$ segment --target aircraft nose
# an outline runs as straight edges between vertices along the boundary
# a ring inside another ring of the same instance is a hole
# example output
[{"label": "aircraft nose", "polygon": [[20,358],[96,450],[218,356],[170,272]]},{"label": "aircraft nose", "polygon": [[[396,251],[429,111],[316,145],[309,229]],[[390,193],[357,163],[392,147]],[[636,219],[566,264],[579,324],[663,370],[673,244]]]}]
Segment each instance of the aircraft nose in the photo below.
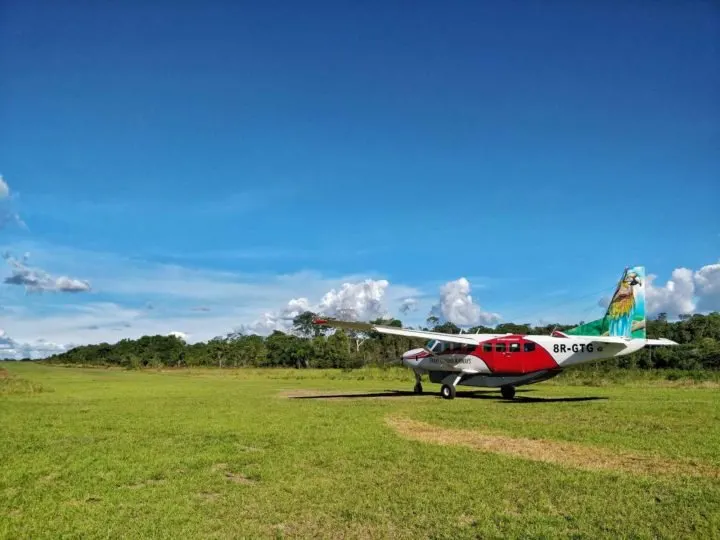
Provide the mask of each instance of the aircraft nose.
[{"label": "aircraft nose", "polygon": [[415,361],[427,356],[427,351],[422,348],[418,348],[406,351],[403,355],[403,360]]}]

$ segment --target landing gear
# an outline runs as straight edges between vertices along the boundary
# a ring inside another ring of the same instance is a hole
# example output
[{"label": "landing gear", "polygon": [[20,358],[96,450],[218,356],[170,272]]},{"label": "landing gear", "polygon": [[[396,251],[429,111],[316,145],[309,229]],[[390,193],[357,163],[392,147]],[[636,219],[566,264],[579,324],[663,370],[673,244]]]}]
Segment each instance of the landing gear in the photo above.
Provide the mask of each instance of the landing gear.
[{"label": "landing gear", "polygon": [[415,375],[416,383],[414,387],[414,393],[417,394],[422,394],[423,392],[421,374],[416,371],[414,373]]},{"label": "landing gear", "polygon": [[456,388],[462,379],[464,375],[460,374],[453,381],[451,385],[446,383],[442,385],[441,390],[441,396],[445,399],[454,399],[456,395]]},{"label": "landing gear", "polygon": [[515,394],[515,388],[512,386],[502,386],[501,389],[501,394],[503,398],[510,400],[514,398]]},{"label": "landing gear", "polygon": [[445,399],[454,399],[456,395],[456,390],[454,386],[446,384],[443,384],[441,388],[441,396]]}]

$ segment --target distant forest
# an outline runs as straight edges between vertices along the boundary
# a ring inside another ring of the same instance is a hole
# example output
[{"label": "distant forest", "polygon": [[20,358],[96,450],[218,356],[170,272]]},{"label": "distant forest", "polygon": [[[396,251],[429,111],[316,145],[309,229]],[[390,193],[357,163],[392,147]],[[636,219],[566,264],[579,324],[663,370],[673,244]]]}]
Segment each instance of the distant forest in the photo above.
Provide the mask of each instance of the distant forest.
[{"label": "distant forest", "polygon": [[[44,363],[59,364],[120,366],[132,369],[147,367],[187,367],[200,366],[235,367],[358,368],[364,366],[384,366],[397,365],[403,351],[423,345],[426,341],[376,333],[360,334],[339,330],[333,332],[311,323],[316,314],[305,312],[294,319],[291,333],[277,331],[266,337],[233,333],[204,342],[189,344],[174,336],[145,336],[135,340],[125,339],[113,344],[104,343],[76,347],[66,352],[43,359]],[[708,315],[682,315],[679,321],[669,322],[665,313],[647,322],[648,337],[664,337],[678,342],[681,346],[667,347],[648,347],[630,355],[600,362],[608,367],[649,369],[666,368],[689,370],[720,370],[720,313],[715,312]],[[573,325],[552,325],[533,327],[527,324],[505,323],[492,328],[479,326],[469,329],[466,333],[512,333],[549,335],[552,331],[570,329]],[[460,329],[452,323],[441,323],[432,316],[422,329],[441,332],[460,333]],[[372,321],[378,324],[402,327],[402,321],[396,319]]]}]

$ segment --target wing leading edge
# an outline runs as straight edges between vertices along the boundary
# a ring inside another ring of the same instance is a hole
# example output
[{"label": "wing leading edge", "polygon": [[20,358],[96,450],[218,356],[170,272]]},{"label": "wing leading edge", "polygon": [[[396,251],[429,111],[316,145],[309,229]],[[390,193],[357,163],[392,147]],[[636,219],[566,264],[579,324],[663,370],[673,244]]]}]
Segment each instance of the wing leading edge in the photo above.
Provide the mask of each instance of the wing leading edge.
[{"label": "wing leading edge", "polygon": [[412,330],[386,326],[363,322],[342,321],[333,319],[315,319],[313,322],[318,325],[367,332],[374,331],[379,333],[409,337],[413,338],[432,339],[439,341],[471,345],[477,345],[478,339],[468,335],[454,334],[449,334],[419,330]]}]

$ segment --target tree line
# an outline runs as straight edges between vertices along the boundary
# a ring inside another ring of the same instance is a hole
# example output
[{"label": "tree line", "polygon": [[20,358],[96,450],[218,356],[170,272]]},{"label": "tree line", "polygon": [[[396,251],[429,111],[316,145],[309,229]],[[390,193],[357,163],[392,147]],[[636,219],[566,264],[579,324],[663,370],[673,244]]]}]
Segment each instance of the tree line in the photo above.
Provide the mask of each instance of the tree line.
[{"label": "tree line", "polygon": [[[402,352],[425,344],[425,340],[370,332],[366,334],[340,330],[333,331],[313,324],[314,313],[306,312],[294,318],[292,330],[288,332],[275,331],[267,337],[232,333],[203,342],[190,344],[175,336],[144,336],[138,339],[124,339],[114,344],[104,343],[76,347],[68,351],[48,357],[43,362],[54,364],[99,365],[121,366],[126,368],[214,366],[219,367],[257,367],[336,368],[351,369],[366,366],[382,366],[398,365]],[[678,321],[670,322],[665,314],[660,314],[656,319],[647,321],[647,337],[665,337],[680,343],[675,347],[647,347],[628,356],[602,361],[607,365],[622,368],[666,368],[692,370],[705,369],[720,370],[720,313],[715,312],[707,315],[682,315]],[[549,334],[554,330],[567,330],[576,325],[549,325],[538,327],[527,324],[505,323],[492,328],[480,326],[468,329],[466,333],[492,333]],[[461,329],[452,323],[441,323],[431,316],[421,329],[460,334]],[[371,321],[377,324],[403,327],[399,319]]]}]

